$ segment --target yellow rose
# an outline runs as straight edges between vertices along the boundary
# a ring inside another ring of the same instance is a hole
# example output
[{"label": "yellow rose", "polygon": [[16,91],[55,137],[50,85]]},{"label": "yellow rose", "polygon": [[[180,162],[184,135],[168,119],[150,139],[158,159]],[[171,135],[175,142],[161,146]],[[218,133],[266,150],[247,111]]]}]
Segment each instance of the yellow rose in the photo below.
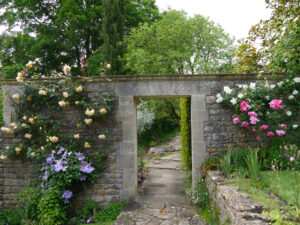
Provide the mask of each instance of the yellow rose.
[{"label": "yellow rose", "polygon": [[35,63],[36,62],[30,61],[26,64],[27,69],[28,68],[32,68]]},{"label": "yellow rose", "polygon": [[45,151],[45,147],[42,146],[41,149],[43,151]]},{"label": "yellow rose", "polygon": [[1,127],[1,131],[8,133],[12,133],[12,130],[9,128],[5,127]]},{"label": "yellow rose", "polygon": [[66,102],[63,101],[59,101],[58,103],[60,107],[65,107],[66,106]]},{"label": "yellow rose", "polygon": [[36,153],[35,152],[31,152],[31,156],[34,157],[36,157]]},{"label": "yellow rose", "polygon": [[64,98],[68,98],[69,96],[67,92],[63,92],[63,96]]},{"label": "yellow rose", "polygon": [[90,144],[87,142],[86,141],[84,147],[87,148],[91,148]]},{"label": "yellow rose", "polygon": [[80,138],[80,134],[75,134],[74,137],[75,139],[79,139]]},{"label": "yellow rose", "polygon": [[23,128],[27,127],[27,124],[26,123],[22,123],[21,125]]},{"label": "yellow rose", "polygon": [[75,105],[79,105],[80,102],[79,101],[75,101]]},{"label": "yellow rose", "polygon": [[33,98],[29,97],[28,96],[27,101],[31,102],[29,101],[32,101],[32,99]]},{"label": "yellow rose", "polygon": [[95,114],[95,110],[93,109],[91,110],[87,109],[85,113],[87,116],[93,116]]},{"label": "yellow rose", "polygon": [[33,118],[29,118],[28,120],[32,125],[34,123],[34,119]]},{"label": "yellow rose", "polygon": [[54,143],[57,143],[59,140],[59,138],[55,136],[51,137],[49,137],[49,140]]},{"label": "yellow rose", "polygon": [[9,125],[15,129],[19,128],[18,127],[17,124],[13,122],[14,123],[12,123]]},{"label": "yellow rose", "polygon": [[27,116],[23,116],[23,120],[27,120]]},{"label": "yellow rose", "polygon": [[80,86],[76,88],[76,92],[80,93],[81,92],[83,91],[83,87],[81,86]]},{"label": "yellow rose", "polygon": [[17,147],[16,146],[15,150],[18,154],[19,153],[21,152],[21,148]]},{"label": "yellow rose", "polygon": [[109,69],[111,68],[111,65],[110,64],[106,64],[106,68]]},{"label": "yellow rose", "polygon": [[101,109],[100,110],[101,115],[102,114],[106,114],[107,112],[107,110],[103,108]]},{"label": "yellow rose", "polygon": [[1,154],[0,158],[3,160],[6,160],[7,158],[7,156]]},{"label": "yellow rose", "polygon": [[92,123],[92,119],[84,119],[85,124],[90,125]]},{"label": "yellow rose", "polygon": [[56,154],[56,151],[54,150],[52,150],[52,154]]},{"label": "yellow rose", "polygon": [[31,139],[32,135],[27,133],[23,136],[26,137],[24,138]]},{"label": "yellow rose", "polygon": [[12,97],[14,98],[12,99],[19,100],[19,94],[14,94]]},{"label": "yellow rose", "polygon": [[63,69],[65,73],[69,73],[71,71],[71,67],[67,65],[64,65]]},{"label": "yellow rose", "polygon": [[103,140],[107,137],[103,134],[101,135],[100,135],[97,137],[101,140]]}]

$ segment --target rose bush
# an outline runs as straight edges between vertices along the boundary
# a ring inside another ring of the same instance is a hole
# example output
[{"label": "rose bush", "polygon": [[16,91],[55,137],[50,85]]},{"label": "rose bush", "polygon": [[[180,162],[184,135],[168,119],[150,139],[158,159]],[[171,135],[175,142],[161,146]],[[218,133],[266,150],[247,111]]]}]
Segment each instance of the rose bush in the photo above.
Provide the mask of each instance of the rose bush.
[{"label": "rose bush", "polygon": [[300,77],[289,76],[276,84],[270,84],[268,80],[264,82],[259,82],[239,85],[236,90],[227,86],[224,87],[224,91],[216,95],[216,102],[227,108],[234,110],[233,123],[241,127],[247,127],[252,132],[256,133],[257,140],[261,140],[266,138],[271,139],[276,138],[276,142],[279,138],[294,142],[299,142],[299,129],[300,89]]},{"label": "rose bush", "polygon": [[[97,149],[97,151],[92,153],[93,157],[90,157],[86,150],[94,147],[93,143],[98,137],[102,140],[109,136],[106,131],[105,134],[96,134],[88,128],[102,121],[101,118],[108,115],[113,106],[113,94],[111,93],[104,95],[102,104],[88,98],[84,92],[84,88],[81,84],[77,84],[68,78],[49,83],[39,83],[26,80],[25,77],[29,77],[34,78],[36,73],[38,73],[37,63],[29,62],[24,70],[18,74],[16,80],[21,83],[22,94],[18,93],[10,93],[16,114],[15,121],[7,127],[1,127],[2,131],[13,137],[15,136],[22,138],[22,142],[14,146],[7,147],[6,151],[1,153],[0,158],[3,160],[19,158],[28,158],[36,163],[35,165],[40,166],[40,170],[41,174],[34,194],[39,196],[33,208],[36,213],[34,217],[27,218],[30,224],[65,224],[67,217],[67,211],[70,207],[73,197],[88,183],[92,182],[96,175],[95,171],[100,171],[105,163],[105,156],[106,149]],[[73,131],[72,138],[66,136],[60,135],[59,129],[63,127],[62,123],[55,118],[56,112],[62,111],[65,107],[78,110],[82,112],[75,127],[69,129]],[[63,70],[66,74],[70,73],[71,67],[64,65]],[[81,139],[80,130],[85,125],[87,129]],[[27,196],[29,200],[32,197]]]}]

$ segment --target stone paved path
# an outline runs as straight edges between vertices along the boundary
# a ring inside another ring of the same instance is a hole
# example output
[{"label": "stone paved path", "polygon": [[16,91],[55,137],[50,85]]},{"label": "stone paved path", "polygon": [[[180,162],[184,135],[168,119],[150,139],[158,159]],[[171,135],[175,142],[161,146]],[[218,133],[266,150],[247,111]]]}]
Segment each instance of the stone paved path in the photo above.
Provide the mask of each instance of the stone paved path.
[{"label": "stone paved path", "polygon": [[[163,157],[149,160],[148,166],[149,172],[146,179],[143,184],[139,186],[138,195],[136,202],[126,207],[113,225],[205,225],[200,216],[196,214],[197,209],[190,205],[189,204],[185,196],[181,191],[183,186],[183,180],[185,172],[181,168],[180,151],[175,151],[170,155]],[[178,137],[174,140],[178,142]]]}]

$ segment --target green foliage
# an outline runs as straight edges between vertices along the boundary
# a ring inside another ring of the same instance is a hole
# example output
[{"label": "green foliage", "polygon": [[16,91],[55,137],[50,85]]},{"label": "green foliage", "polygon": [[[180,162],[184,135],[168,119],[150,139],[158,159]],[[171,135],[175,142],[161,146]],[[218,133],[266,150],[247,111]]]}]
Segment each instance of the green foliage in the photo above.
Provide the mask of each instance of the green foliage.
[{"label": "green foliage", "polygon": [[121,60],[123,53],[123,47],[121,41],[123,41],[124,32],[125,24],[125,0],[103,0],[102,4],[104,13],[103,20],[103,36],[104,42],[103,49],[106,62],[111,64],[112,68],[109,72],[109,74],[119,75],[122,74],[122,65]]},{"label": "green foliage", "polygon": [[22,211],[19,209],[5,209],[0,211],[0,225],[8,225],[6,224],[13,225],[20,225],[23,217],[22,216]]},{"label": "green foliage", "polygon": [[3,97],[2,86],[0,89],[0,127],[2,125],[3,121]]},{"label": "green foliage", "polygon": [[40,200],[38,206],[39,215],[38,218],[41,224],[53,225],[57,225],[64,224],[67,219],[66,206],[63,205],[62,197],[57,197],[62,195],[61,194],[61,190],[56,187],[51,187],[51,188],[46,191],[45,190],[45,194]]},{"label": "green foliage", "polygon": [[[271,17],[267,20],[262,20],[250,29],[248,39],[241,45],[237,54],[241,58],[237,59],[240,63],[238,70],[245,72],[249,71],[254,72],[259,70],[266,72],[278,72],[299,73],[300,69],[299,58],[300,54],[298,50],[300,46],[299,38],[300,36],[300,25],[298,17],[299,17],[300,6],[298,0],[266,0],[267,7],[272,10]],[[258,50],[251,47],[256,46],[260,43]]]},{"label": "green foliage", "polygon": [[185,168],[190,169],[192,168],[192,163],[191,144],[191,115],[190,106],[191,108],[190,98],[182,98],[180,99],[181,117],[180,123],[181,125],[181,149],[183,165]]},{"label": "green foliage", "polygon": [[189,172],[185,174],[184,179],[184,185],[182,191],[184,193],[188,193],[189,189],[190,191],[192,187],[192,172]]},{"label": "green foliage", "polygon": [[232,57],[234,52],[233,41],[223,30],[219,25],[200,15],[188,18],[186,13],[173,10],[164,13],[162,19],[151,24],[145,23],[139,27],[132,30],[130,34],[125,39],[127,47],[127,52],[125,56],[126,62],[126,67],[134,74],[177,74],[190,73],[227,72],[232,71]]},{"label": "green foliage", "polygon": [[79,212],[76,218],[78,221],[82,221],[82,220],[86,221],[90,218],[93,218],[96,213],[96,212],[100,210],[100,204],[95,201],[91,199],[88,199],[88,200],[85,204],[83,209]]},{"label": "green foliage", "polygon": [[226,154],[225,154],[223,158],[220,159],[220,167],[221,171],[226,175],[224,176],[228,176],[231,172],[233,168],[231,159],[232,155],[232,151],[229,149]]},{"label": "green foliage", "polygon": [[123,209],[123,208],[125,205],[125,203],[123,202],[121,203],[111,203],[106,207],[100,211],[96,213],[95,214],[95,222],[107,222],[114,221]]},{"label": "green foliage", "polygon": [[[122,0],[123,8],[127,9],[120,12],[124,15],[123,20],[121,14],[109,14],[117,19],[124,21],[118,24],[118,29],[114,23],[109,24],[112,20],[107,19],[104,0],[95,0],[83,1],[69,0],[55,1],[42,0],[38,1],[34,0],[8,0],[0,2],[0,7],[5,12],[0,15],[0,24],[7,25],[11,29],[17,26],[22,26],[22,31],[16,34],[10,33],[5,34],[0,37],[0,56],[3,67],[1,70],[6,78],[13,78],[19,70],[20,66],[25,64],[30,60],[38,59],[42,66],[42,75],[49,76],[53,70],[57,72],[62,72],[61,68],[57,68],[62,64],[75,65],[72,71],[73,76],[86,75],[87,67],[92,67],[87,74],[94,76],[99,75],[98,69],[100,63],[104,63],[103,59],[104,53],[102,52],[105,36],[101,31],[103,27],[109,28],[116,32],[121,32],[117,36],[125,32],[128,33],[131,28],[135,27],[144,22],[152,22],[159,17],[159,12],[154,0]],[[105,1],[109,4],[113,1]]]},{"label": "green foliage", "polygon": [[189,200],[192,204],[201,207],[205,207],[209,205],[210,201],[209,195],[204,178],[201,178],[197,183],[196,187],[193,189],[187,192]]},{"label": "green foliage", "polygon": [[248,154],[246,160],[248,171],[249,176],[253,179],[257,181],[260,175],[260,164],[258,156],[258,150],[260,149],[254,149],[250,151],[248,151]]},{"label": "green foliage", "polygon": [[211,210],[210,206],[205,206],[207,207],[202,207],[197,213],[200,215],[202,220],[207,223],[211,225],[219,225],[218,221],[220,220],[218,219],[216,214]]}]

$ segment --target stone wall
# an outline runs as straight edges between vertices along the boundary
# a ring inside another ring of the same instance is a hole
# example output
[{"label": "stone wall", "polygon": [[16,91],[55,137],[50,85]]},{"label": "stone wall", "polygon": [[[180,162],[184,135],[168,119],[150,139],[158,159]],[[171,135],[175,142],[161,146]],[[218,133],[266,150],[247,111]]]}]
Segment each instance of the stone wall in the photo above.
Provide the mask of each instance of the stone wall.
[{"label": "stone wall", "polygon": [[249,196],[238,191],[238,187],[224,185],[225,178],[220,171],[208,171],[206,177],[206,184],[210,195],[211,201],[211,206],[213,210],[219,211],[219,218],[222,225],[224,221],[229,221],[233,225],[266,225],[270,223],[270,218],[266,217],[262,215],[263,209],[262,205],[253,201]]},{"label": "stone wall", "polygon": [[[201,165],[207,155],[215,153],[229,146],[240,147],[254,144],[254,137],[244,130],[232,124],[232,113],[224,109],[215,102],[215,95],[223,90],[224,85],[235,86],[245,82],[249,83],[256,79],[255,74],[245,75],[225,75],[188,75],[148,76],[122,76],[74,79],[82,83],[88,96],[100,102],[104,93],[115,92],[115,103],[113,112],[103,121],[99,127],[95,127],[96,131],[100,133],[105,129],[109,129],[110,137],[104,144],[109,146],[107,166],[102,176],[77,199],[79,203],[90,197],[103,204],[113,201],[124,200],[134,200],[137,193],[137,139],[136,116],[136,99],[140,97],[191,97],[192,154],[193,184],[197,182],[201,173]],[[32,165],[31,162],[25,162],[20,159],[6,162],[0,162],[0,207],[7,207],[12,204],[13,197],[21,190],[21,186],[25,184]],[[13,113],[9,96],[19,90],[15,81],[6,80],[3,87],[4,95],[4,124],[10,124]],[[71,135],[69,126],[77,122],[78,112],[71,107],[57,114],[57,120],[62,121],[66,126],[60,131],[66,135]],[[0,134],[0,152],[9,145],[13,145],[18,139]],[[79,131],[83,137],[86,132],[84,127]],[[102,147],[103,143],[98,141],[97,146]],[[45,82],[45,80],[36,80],[36,82]]]}]

